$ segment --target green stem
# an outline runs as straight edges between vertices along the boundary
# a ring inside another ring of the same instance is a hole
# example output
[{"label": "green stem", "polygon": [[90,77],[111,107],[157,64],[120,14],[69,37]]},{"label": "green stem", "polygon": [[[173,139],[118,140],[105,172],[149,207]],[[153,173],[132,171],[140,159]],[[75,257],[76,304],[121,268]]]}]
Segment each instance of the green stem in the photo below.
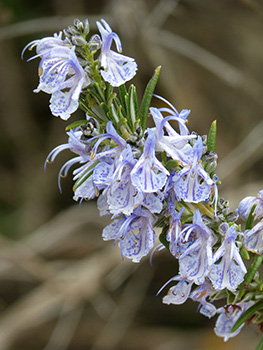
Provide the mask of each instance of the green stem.
[{"label": "green stem", "polygon": [[195,207],[200,210],[201,215],[206,215],[212,219],[214,219],[214,212],[209,209],[211,208],[209,208],[202,203],[193,203],[192,205]]},{"label": "green stem", "polygon": [[238,297],[238,299],[241,299],[243,296],[246,290],[246,288],[250,283],[253,279],[261,264],[262,264],[263,258],[263,254],[259,255],[257,255],[254,259],[254,261],[249,268],[242,283],[239,288],[240,290]]}]

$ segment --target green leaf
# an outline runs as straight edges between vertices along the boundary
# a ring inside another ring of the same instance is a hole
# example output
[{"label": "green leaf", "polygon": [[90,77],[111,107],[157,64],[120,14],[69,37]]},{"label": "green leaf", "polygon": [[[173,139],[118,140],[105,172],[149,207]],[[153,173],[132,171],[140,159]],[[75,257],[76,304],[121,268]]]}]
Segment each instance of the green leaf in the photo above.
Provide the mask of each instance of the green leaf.
[{"label": "green leaf", "polygon": [[84,125],[88,123],[88,120],[78,120],[80,121],[76,121],[72,123],[67,126],[66,126],[65,130],[68,131],[71,129],[78,127],[82,125]]},{"label": "green leaf", "polygon": [[127,116],[128,114],[130,121],[130,126],[132,131],[135,131],[135,126],[136,122],[138,119],[138,101],[137,96],[136,89],[134,85],[131,85],[129,89],[128,109],[128,111]]},{"label": "green leaf", "polygon": [[114,121],[114,125],[117,125],[118,124],[119,116],[118,117],[117,112],[115,108],[114,104],[111,104],[110,106],[110,110],[107,115],[110,120]]},{"label": "green leaf", "polygon": [[259,255],[256,255],[253,262],[248,269],[246,274],[242,283],[239,287],[240,292],[239,293],[238,298],[241,299],[245,292],[248,286],[254,277],[259,268],[262,263],[263,259],[263,254]]},{"label": "green leaf", "polygon": [[121,101],[122,104],[125,109],[125,97],[127,94],[127,90],[125,84],[123,84],[119,86],[119,93]]},{"label": "green leaf", "polygon": [[113,88],[107,81],[106,83],[105,96],[107,103],[111,97],[111,95],[114,95],[112,94],[116,95],[116,93],[113,93]]},{"label": "green leaf", "polygon": [[129,116],[129,108],[128,106],[129,102],[129,98],[128,93],[124,98],[125,102],[125,106],[123,106],[122,111],[124,114],[125,112],[125,117],[127,120],[127,122],[130,128],[131,128],[131,120]]},{"label": "green leaf", "polygon": [[249,308],[241,315],[232,328],[231,332],[233,333],[234,332],[249,318],[257,311],[263,308],[263,300],[261,300],[253,305]]},{"label": "green leaf", "polygon": [[254,204],[251,209],[248,217],[246,222],[245,229],[245,230],[252,229],[254,220],[255,218],[254,214],[253,216],[256,207],[257,205],[258,204]]},{"label": "green leaf", "polygon": [[263,350],[263,336],[262,336],[256,348],[256,350]]},{"label": "green leaf", "polygon": [[143,97],[140,109],[140,117],[142,129],[145,130],[148,112],[152,98],[156,84],[157,84],[159,78],[161,67],[162,66],[158,66],[155,70],[153,77],[151,78],[146,87]]},{"label": "green leaf", "polygon": [[102,101],[103,103],[103,98],[101,96],[95,88],[95,86],[92,86],[91,84],[91,86],[87,88],[88,93],[89,91],[90,96],[94,98],[99,105]]},{"label": "green leaf", "polygon": [[216,120],[214,120],[211,125],[208,135],[207,142],[207,150],[215,152],[216,146],[216,130],[217,132]]},{"label": "green leaf", "polygon": [[102,109],[105,114],[106,116],[107,114],[109,110],[109,109],[106,103],[102,102],[100,105]]}]

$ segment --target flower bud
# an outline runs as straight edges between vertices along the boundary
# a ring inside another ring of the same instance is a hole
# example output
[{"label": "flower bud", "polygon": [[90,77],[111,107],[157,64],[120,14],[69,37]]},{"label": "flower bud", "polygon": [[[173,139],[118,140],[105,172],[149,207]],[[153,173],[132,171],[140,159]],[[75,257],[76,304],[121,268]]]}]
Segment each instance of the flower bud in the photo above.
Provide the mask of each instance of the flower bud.
[{"label": "flower bud", "polygon": [[86,42],[86,41],[83,37],[79,35],[74,35],[76,36],[72,36],[71,40],[74,45],[82,47],[85,46]]},{"label": "flower bud", "polygon": [[230,213],[230,208],[224,208],[222,211],[223,215],[226,216]]},{"label": "flower bud", "polygon": [[79,35],[79,32],[76,27],[71,25],[72,26],[68,26],[68,27],[65,31],[70,34],[73,35]]},{"label": "flower bud", "polygon": [[90,28],[88,19],[84,19],[82,23],[83,23],[83,34],[86,36],[89,32]]},{"label": "flower bud", "polygon": [[220,235],[225,236],[227,231],[229,227],[229,225],[225,222],[224,222],[220,224],[218,228],[218,231]]},{"label": "flower bud", "polygon": [[226,216],[226,220],[229,222],[236,222],[238,220],[239,216],[237,211],[235,211],[230,213]]},{"label": "flower bud", "polygon": [[88,43],[89,49],[92,52],[94,52],[100,49],[101,47],[101,39],[99,35],[98,34],[94,34],[96,35],[93,35]]},{"label": "flower bud", "polygon": [[213,161],[213,162],[206,164],[206,166],[204,167],[206,171],[206,172],[210,173],[214,172],[217,166],[217,161]]},{"label": "flower bud", "polygon": [[82,31],[84,27],[82,22],[78,19],[74,19],[73,23],[76,28],[80,31]]},{"label": "flower bud", "polygon": [[202,135],[202,141],[203,145],[206,145],[207,143],[207,135]]},{"label": "flower bud", "polygon": [[215,152],[211,151],[207,151],[202,157],[202,160],[207,163],[213,162],[217,160],[218,158],[217,154]]}]

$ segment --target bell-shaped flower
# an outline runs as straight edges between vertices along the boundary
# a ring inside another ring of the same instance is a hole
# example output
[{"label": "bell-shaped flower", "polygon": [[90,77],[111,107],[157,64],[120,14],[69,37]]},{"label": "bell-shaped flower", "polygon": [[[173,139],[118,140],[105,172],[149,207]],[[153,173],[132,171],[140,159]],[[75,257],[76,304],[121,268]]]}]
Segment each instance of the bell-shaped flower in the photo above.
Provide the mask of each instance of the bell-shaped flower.
[{"label": "bell-shaped flower", "polygon": [[263,190],[262,190],[258,193],[257,197],[253,196],[249,196],[244,198],[239,204],[238,209],[238,213],[241,218],[246,221],[252,208],[254,204],[257,204],[253,214],[255,219],[258,219],[263,218]]},{"label": "bell-shaped flower", "polygon": [[216,308],[213,304],[208,302],[206,299],[214,294],[215,294],[215,290],[213,289],[211,284],[209,281],[205,280],[205,282],[199,286],[193,291],[191,293],[190,298],[194,301],[200,302],[200,307],[199,312],[205,316],[209,318],[213,317],[216,313],[217,309]]},{"label": "bell-shaped flower", "polygon": [[244,232],[244,244],[247,250],[252,252],[253,253],[258,254],[262,254],[263,252],[263,222],[262,220],[256,224],[253,228]]},{"label": "bell-shaped flower", "polygon": [[186,202],[198,203],[207,200],[210,194],[212,186],[214,182],[209,175],[204,169],[201,164],[200,160],[202,156],[203,149],[202,140],[200,136],[199,136],[193,147],[193,151],[194,155],[192,161],[184,165],[182,169],[175,173],[172,179],[174,184],[174,189],[178,200],[183,200]]},{"label": "bell-shaped flower", "polygon": [[192,285],[193,285],[193,281],[191,281],[186,278],[179,275],[177,275],[166,282],[162,288],[158,291],[157,296],[170,282],[174,281],[178,281],[178,283],[174,286],[170,288],[167,294],[163,299],[163,303],[168,305],[173,304],[180,305],[178,304],[183,304],[188,298],[190,294]]},{"label": "bell-shaped flower", "polygon": [[[235,240],[237,238],[237,234],[234,224],[227,230],[225,238],[222,244],[219,248],[215,253],[213,259],[213,265],[210,272],[209,277],[212,283],[215,290],[221,290],[225,288],[229,290],[234,292],[238,286],[243,280],[244,276],[247,271],[245,266],[239,253],[239,249],[236,245]],[[219,263],[215,264],[220,258],[222,259]]]},{"label": "bell-shaped flower", "polygon": [[134,262],[140,262],[141,258],[147,255],[152,248],[154,247],[155,235],[153,228],[154,219],[152,215],[148,210],[138,207],[133,213],[133,214],[127,217],[124,215],[116,219],[109,225],[104,228],[102,236],[104,240],[109,240],[114,239],[115,241],[119,241],[119,245],[122,255],[130,259]]},{"label": "bell-shaped flower", "polygon": [[216,239],[215,235],[212,230],[207,227],[204,223],[202,219],[201,215],[198,209],[194,212],[193,223],[188,225],[181,231],[182,237],[182,242],[179,246],[179,267],[180,275],[186,277],[190,280],[192,280],[197,284],[202,284],[207,276],[210,270],[213,261],[212,258],[212,247],[215,243]]},{"label": "bell-shaped flower", "polygon": [[[151,106],[150,111],[156,126],[153,130],[155,134],[156,142],[156,150],[161,152],[165,151],[168,156],[175,160],[178,160],[183,163],[188,163],[192,161],[193,157],[193,151],[191,146],[187,143],[189,139],[195,138],[195,135],[190,135],[187,128],[185,124],[185,118],[179,115],[181,114],[175,115],[173,114],[164,118],[160,110]],[[181,131],[181,135],[168,123],[172,120],[179,122],[179,127]]]},{"label": "bell-shaped flower", "polygon": [[[133,58],[128,57],[121,54],[120,53],[122,50],[121,42],[118,35],[113,32],[111,28],[106,21],[102,19],[101,22],[96,22],[101,35],[102,41],[101,53],[100,60],[100,64],[103,69],[101,70],[101,74],[105,81],[109,82],[112,86],[117,87],[132,79],[136,73],[137,65]],[[111,46],[113,41],[115,42],[117,49],[118,53],[111,50]]]},{"label": "bell-shaped flower", "polygon": [[155,138],[152,130],[148,128],[148,136],[145,142],[143,154],[135,165],[131,172],[131,177],[133,185],[141,192],[146,193],[156,192],[162,189],[166,182],[169,173],[168,171],[155,156]]},{"label": "bell-shaped flower", "polygon": [[240,332],[245,323],[242,324],[235,332],[231,332],[232,328],[241,315],[251,306],[253,305],[253,302],[249,301],[251,302],[242,302],[235,304],[230,304],[220,308],[216,312],[220,314],[216,322],[216,324],[214,330],[217,336],[222,337],[223,337],[225,342],[228,341],[229,338],[234,337]]}]

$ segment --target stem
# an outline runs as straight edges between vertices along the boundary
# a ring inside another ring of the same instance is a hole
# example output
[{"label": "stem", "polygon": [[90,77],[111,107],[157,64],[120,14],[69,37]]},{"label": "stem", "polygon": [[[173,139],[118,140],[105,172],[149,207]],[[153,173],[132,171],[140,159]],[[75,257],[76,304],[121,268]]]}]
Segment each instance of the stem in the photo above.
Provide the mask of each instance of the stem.
[{"label": "stem", "polygon": [[193,203],[192,205],[195,207],[200,210],[201,215],[206,215],[212,219],[214,219],[214,212],[212,211],[206,206],[202,203]]},{"label": "stem", "polygon": [[259,268],[262,263],[263,259],[263,254],[259,255],[257,255],[254,259],[254,261],[249,268],[242,283],[239,288],[240,290],[238,297],[238,299],[241,299],[244,294],[246,290],[246,288],[250,283],[254,277]]}]

